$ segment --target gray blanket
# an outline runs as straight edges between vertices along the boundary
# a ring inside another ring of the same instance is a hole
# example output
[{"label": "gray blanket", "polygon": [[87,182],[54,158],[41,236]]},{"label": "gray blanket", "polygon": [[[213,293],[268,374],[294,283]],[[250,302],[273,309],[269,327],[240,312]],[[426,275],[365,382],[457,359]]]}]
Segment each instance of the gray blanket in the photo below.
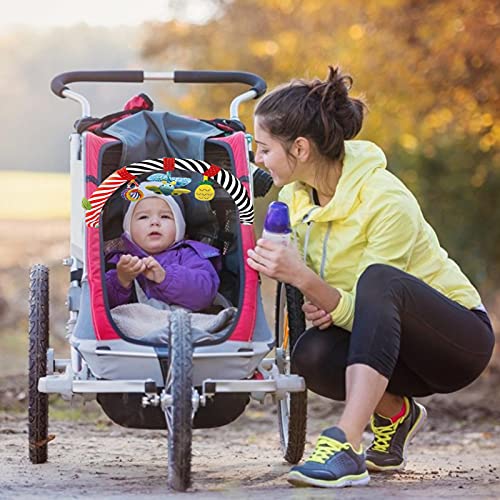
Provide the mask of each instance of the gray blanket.
[{"label": "gray blanket", "polygon": [[[156,343],[168,344],[170,329],[170,315],[174,309],[183,309],[179,306],[172,306],[156,301],[155,306],[144,303],[134,303],[121,305],[112,309],[111,314],[114,321],[122,333],[128,337]],[[194,342],[209,339],[221,338],[226,335],[231,327],[238,311],[235,307],[228,307],[215,314],[191,313],[191,329]]]}]

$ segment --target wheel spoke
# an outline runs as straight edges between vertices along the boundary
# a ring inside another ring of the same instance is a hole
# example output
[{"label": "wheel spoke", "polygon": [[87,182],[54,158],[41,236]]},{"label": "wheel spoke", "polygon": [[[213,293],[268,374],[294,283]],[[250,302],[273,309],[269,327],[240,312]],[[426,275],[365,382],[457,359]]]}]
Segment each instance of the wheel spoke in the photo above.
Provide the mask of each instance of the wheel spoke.
[{"label": "wheel spoke", "polygon": [[171,439],[173,434],[173,430],[172,421],[173,417],[172,413],[172,409],[168,406],[165,411],[166,417],[167,430],[169,439]]}]

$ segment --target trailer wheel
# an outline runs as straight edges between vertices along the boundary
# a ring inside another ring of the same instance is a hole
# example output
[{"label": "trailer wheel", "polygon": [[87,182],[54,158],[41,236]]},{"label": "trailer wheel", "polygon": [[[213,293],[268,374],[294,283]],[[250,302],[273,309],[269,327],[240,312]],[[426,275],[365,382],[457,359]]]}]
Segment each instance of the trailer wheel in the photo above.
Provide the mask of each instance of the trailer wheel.
[{"label": "trailer wheel", "polygon": [[176,310],[171,314],[170,353],[170,364],[166,384],[166,393],[171,396],[171,403],[165,409],[168,433],[168,486],[177,491],[185,491],[191,485],[191,459],[193,406],[192,401],[192,391],[193,351],[190,318],[189,314],[183,310]]},{"label": "trailer wheel", "polygon": [[[291,286],[279,282],[277,286],[275,324],[276,346],[276,362],[280,373],[289,374],[294,372],[290,362],[291,353],[298,338],[305,330],[305,319],[302,309],[303,297],[299,290]],[[278,401],[278,418],[281,447],[285,460],[292,464],[298,463],[301,459],[304,452],[306,437],[307,409],[307,390],[300,393],[288,393],[284,399]]]},{"label": "trailer wheel", "polygon": [[47,351],[49,344],[49,273],[47,267],[40,265],[34,265],[30,271],[29,316],[29,380],[28,413],[29,457],[32,463],[37,464],[46,462],[48,457],[48,394],[38,392],[38,380],[47,375]]}]

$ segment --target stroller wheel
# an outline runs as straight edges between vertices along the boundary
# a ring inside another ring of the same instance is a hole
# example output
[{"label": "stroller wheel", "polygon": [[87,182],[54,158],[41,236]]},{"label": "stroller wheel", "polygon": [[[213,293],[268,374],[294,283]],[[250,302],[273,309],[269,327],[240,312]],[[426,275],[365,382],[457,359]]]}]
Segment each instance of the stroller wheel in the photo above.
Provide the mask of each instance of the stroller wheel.
[{"label": "stroller wheel", "polygon": [[193,363],[192,356],[193,352],[191,326],[189,314],[183,310],[175,310],[170,317],[171,326],[170,341],[170,361],[166,383],[166,392],[171,398],[171,403],[165,407],[165,414],[167,422],[168,436],[168,484],[170,488],[179,491],[185,491],[191,484],[191,457],[193,406],[192,399],[192,379]]},{"label": "stroller wheel", "polygon": [[38,379],[47,375],[47,352],[49,341],[49,275],[47,267],[40,265],[36,265],[31,268],[30,277],[29,312],[29,382],[28,415],[29,453],[30,461],[35,464],[47,462],[48,453],[47,448],[48,436],[48,395],[38,391]]},{"label": "stroller wheel", "polygon": [[[276,362],[279,372],[283,374],[293,373],[290,360],[291,353],[298,338],[305,330],[305,318],[302,311],[303,297],[299,290],[279,282],[277,287],[276,308],[275,314],[276,322]],[[285,460],[292,464],[298,463],[301,459],[304,452],[306,436],[307,408],[307,391],[299,393],[288,393],[284,399],[278,401],[278,413],[281,447]]]}]

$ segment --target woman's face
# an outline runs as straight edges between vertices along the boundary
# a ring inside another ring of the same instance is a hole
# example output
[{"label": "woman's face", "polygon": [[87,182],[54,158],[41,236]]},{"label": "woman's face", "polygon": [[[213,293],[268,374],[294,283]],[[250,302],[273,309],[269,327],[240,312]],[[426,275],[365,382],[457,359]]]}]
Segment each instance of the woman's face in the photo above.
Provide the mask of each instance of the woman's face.
[{"label": "woman's face", "polygon": [[259,124],[259,118],[257,117],[254,123],[254,136],[257,147],[255,158],[256,163],[261,164],[268,170],[273,179],[274,184],[279,187],[296,180],[294,173],[295,169],[291,163],[290,158],[281,143],[261,126]]}]

